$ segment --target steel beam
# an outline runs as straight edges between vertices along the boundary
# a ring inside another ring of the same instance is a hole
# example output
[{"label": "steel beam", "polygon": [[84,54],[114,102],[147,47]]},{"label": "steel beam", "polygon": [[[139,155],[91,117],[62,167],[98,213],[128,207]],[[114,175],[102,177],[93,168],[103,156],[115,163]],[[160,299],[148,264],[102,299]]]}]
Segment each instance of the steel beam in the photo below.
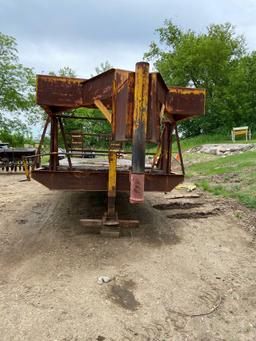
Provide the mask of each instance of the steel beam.
[{"label": "steel beam", "polygon": [[199,116],[205,114],[205,97],[206,91],[203,89],[188,88],[176,87],[171,87],[166,95],[166,112],[173,117],[174,120],[177,121],[190,118],[194,116]]},{"label": "steel beam", "polygon": [[149,64],[145,62],[136,63],[135,80],[134,103],[133,128],[132,155],[132,167],[130,185],[130,202],[135,203],[144,202],[144,183],[145,161],[146,138],[147,128],[148,106],[149,75]]},{"label": "steel beam", "polygon": [[47,129],[51,119],[50,120],[49,114],[46,119],[46,121],[44,127],[43,132],[41,136],[40,141],[37,150],[36,155],[38,156],[34,159],[32,168],[34,169],[36,167],[40,167],[41,163],[41,158],[37,155],[41,154],[41,150],[45,136]]},{"label": "steel beam", "polygon": [[65,148],[67,154],[66,155],[68,160],[69,168],[70,169],[72,169],[72,164],[70,155],[69,150],[68,144],[66,139],[66,135],[62,121],[60,117],[58,119],[63,140]]},{"label": "steel beam", "polygon": [[116,174],[117,160],[117,156],[116,152],[110,150],[109,155],[109,163],[108,182],[108,204],[107,215],[107,219],[116,220],[117,220],[116,212],[115,208],[116,202],[116,184],[117,178]]},{"label": "steel beam", "polygon": [[81,90],[82,88],[81,84],[87,80],[67,77],[48,76],[44,75],[38,75],[37,78],[37,99],[36,97],[37,104],[44,106],[51,106],[64,108],[74,108],[78,107],[82,105],[82,94]]},{"label": "steel beam", "polygon": [[162,137],[162,141],[161,158],[160,167],[164,172],[165,174],[169,174],[170,170],[170,160],[171,156],[170,149],[171,145],[172,125],[171,123],[167,122],[164,124],[164,128]]},{"label": "steel beam", "polygon": [[185,169],[183,161],[182,153],[181,148],[180,141],[178,133],[177,125],[176,123],[174,127],[176,138],[178,149],[179,156],[182,172],[183,175],[185,175]]},{"label": "steel beam", "polygon": [[50,159],[50,169],[54,171],[58,170],[57,169],[58,163],[58,121],[55,115],[52,115],[51,120],[51,135],[50,154],[51,152]]},{"label": "steel beam", "polygon": [[[41,183],[51,190],[56,190],[85,191],[108,191],[108,170],[94,170],[96,169],[79,170],[73,169],[72,171],[66,170],[60,170],[60,167],[56,172],[48,169],[40,169],[32,171],[32,178]],[[180,174],[174,174],[174,173],[167,175],[155,173],[145,173],[145,186],[143,190],[153,192],[155,191],[160,192],[167,192],[171,190],[184,180],[184,176]],[[129,171],[117,171],[116,188],[116,192],[129,192],[130,187],[129,182],[129,178],[130,176]]]}]

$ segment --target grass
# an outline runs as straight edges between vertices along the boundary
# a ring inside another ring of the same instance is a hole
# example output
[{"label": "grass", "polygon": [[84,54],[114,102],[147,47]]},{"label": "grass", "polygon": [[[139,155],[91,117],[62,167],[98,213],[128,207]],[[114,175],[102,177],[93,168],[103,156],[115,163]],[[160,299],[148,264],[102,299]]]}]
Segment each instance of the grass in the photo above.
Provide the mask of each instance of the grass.
[{"label": "grass", "polygon": [[190,166],[190,171],[193,171],[193,174],[200,175],[214,175],[235,172],[239,173],[244,172],[247,168],[252,167],[256,167],[256,151],[249,151],[244,153],[227,156],[216,156],[214,160],[206,161],[194,164]]},{"label": "grass", "polygon": [[187,170],[188,171],[187,176],[195,178],[195,181],[199,187],[216,195],[220,195],[226,197],[230,197],[236,199],[250,208],[256,208],[256,151],[250,151],[234,155],[217,157],[213,160],[200,162],[190,165]]},{"label": "grass", "polygon": [[181,146],[182,150],[187,150],[194,147],[203,145],[204,144],[226,143],[231,143],[232,141],[225,135],[201,135],[191,138],[181,139]]}]

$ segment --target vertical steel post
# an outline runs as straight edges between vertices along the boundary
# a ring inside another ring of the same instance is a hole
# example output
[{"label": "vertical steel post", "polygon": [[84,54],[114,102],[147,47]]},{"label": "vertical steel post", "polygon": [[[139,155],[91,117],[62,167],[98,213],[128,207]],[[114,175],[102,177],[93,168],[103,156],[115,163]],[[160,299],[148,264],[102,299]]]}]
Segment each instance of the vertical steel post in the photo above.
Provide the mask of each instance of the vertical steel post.
[{"label": "vertical steel post", "polygon": [[176,123],[174,128],[175,130],[176,140],[178,148],[178,150],[180,161],[182,172],[183,175],[185,175],[185,169],[183,161],[182,153],[181,148],[180,141],[178,133],[177,125]]},{"label": "vertical steel post", "polygon": [[132,168],[130,182],[130,203],[140,203],[144,201],[144,187],[145,173],[144,175],[145,167],[145,159],[146,137],[147,127],[148,105],[149,79],[149,64],[145,62],[140,62],[136,64],[135,77],[134,103],[133,126],[132,164]]},{"label": "vertical steel post", "polygon": [[68,144],[67,142],[64,128],[63,123],[60,117],[59,118],[59,122],[60,128],[62,135],[65,148],[66,152],[67,160],[68,158],[69,169],[72,169],[72,165],[71,158],[69,153],[69,149]]},{"label": "vertical steel post", "polygon": [[161,168],[164,172],[165,174],[169,174],[170,168],[170,153],[171,135],[172,128],[170,122],[166,122],[164,125],[163,133],[162,138],[162,143],[161,162]]},{"label": "vertical steel post", "polygon": [[48,114],[47,117],[44,127],[37,150],[36,155],[36,156],[33,162],[32,169],[34,170],[35,167],[40,167],[41,163],[41,157],[37,155],[41,154],[41,150],[45,136],[48,126],[50,122],[50,118]]},{"label": "vertical steel post", "polygon": [[109,166],[108,185],[108,203],[107,218],[115,220],[117,218],[116,215],[115,205],[116,203],[116,172],[117,160],[117,156],[116,152],[110,150],[109,155]]},{"label": "vertical steel post", "polygon": [[50,169],[55,171],[56,169],[57,171],[58,161],[58,121],[55,115],[52,114],[51,119],[51,141],[50,154],[51,152],[50,159]]},{"label": "vertical steel post", "polygon": [[174,126],[171,122],[170,136],[170,140],[169,153],[169,158],[168,163],[169,167],[168,172],[171,173],[172,171],[172,152],[173,136],[173,132]]}]

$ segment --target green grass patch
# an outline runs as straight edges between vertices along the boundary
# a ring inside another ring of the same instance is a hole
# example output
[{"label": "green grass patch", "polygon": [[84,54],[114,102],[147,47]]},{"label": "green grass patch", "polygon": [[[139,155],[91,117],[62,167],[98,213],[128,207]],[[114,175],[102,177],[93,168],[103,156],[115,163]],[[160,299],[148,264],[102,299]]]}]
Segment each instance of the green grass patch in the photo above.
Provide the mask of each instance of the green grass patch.
[{"label": "green grass patch", "polygon": [[256,208],[256,151],[250,151],[239,154],[222,157],[220,156],[213,160],[209,161],[198,162],[189,166],[187,169],[188,176],[194,178],[197,185],[204,190],[212,193],[215,195],[220,195],[224,197],[230,197],[236,199],[245,205],[250,208]]},{"label": "green grass patch", "polygon": [[227,156],[220,156],[215,158],[214,160],[201,162],[193,164],[189,167],[188,171],[191,176],[206,175],[210,175],[230,173],[234,172],[239,173],[246,171],[246,169],[254,167],[256,168],[256,151],[249,151],[244,153]]},{"label": "green grass patch", "polygon": [[194,147],[200,146],[204,144],[226,143],[232,143],[231,139],[229,139],[229,137],[225,135],[201,135],[191,138],[181,139],[181,144],[182,150],[187,150]]}]

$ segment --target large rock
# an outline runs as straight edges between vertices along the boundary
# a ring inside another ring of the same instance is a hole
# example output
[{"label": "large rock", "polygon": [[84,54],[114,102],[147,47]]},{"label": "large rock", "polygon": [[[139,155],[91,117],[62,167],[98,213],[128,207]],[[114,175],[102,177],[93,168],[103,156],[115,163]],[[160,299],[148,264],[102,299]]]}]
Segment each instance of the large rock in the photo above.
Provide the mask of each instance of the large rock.
[{"label": "large rock", "polygon": [[207,144],[200,146],[191,148],[188,152],[194,152],[210,154],[217,155],[226,155],[236,153],[244,152],[256,148],[256,144],[237,144],[234,143],[230,144]]}]

